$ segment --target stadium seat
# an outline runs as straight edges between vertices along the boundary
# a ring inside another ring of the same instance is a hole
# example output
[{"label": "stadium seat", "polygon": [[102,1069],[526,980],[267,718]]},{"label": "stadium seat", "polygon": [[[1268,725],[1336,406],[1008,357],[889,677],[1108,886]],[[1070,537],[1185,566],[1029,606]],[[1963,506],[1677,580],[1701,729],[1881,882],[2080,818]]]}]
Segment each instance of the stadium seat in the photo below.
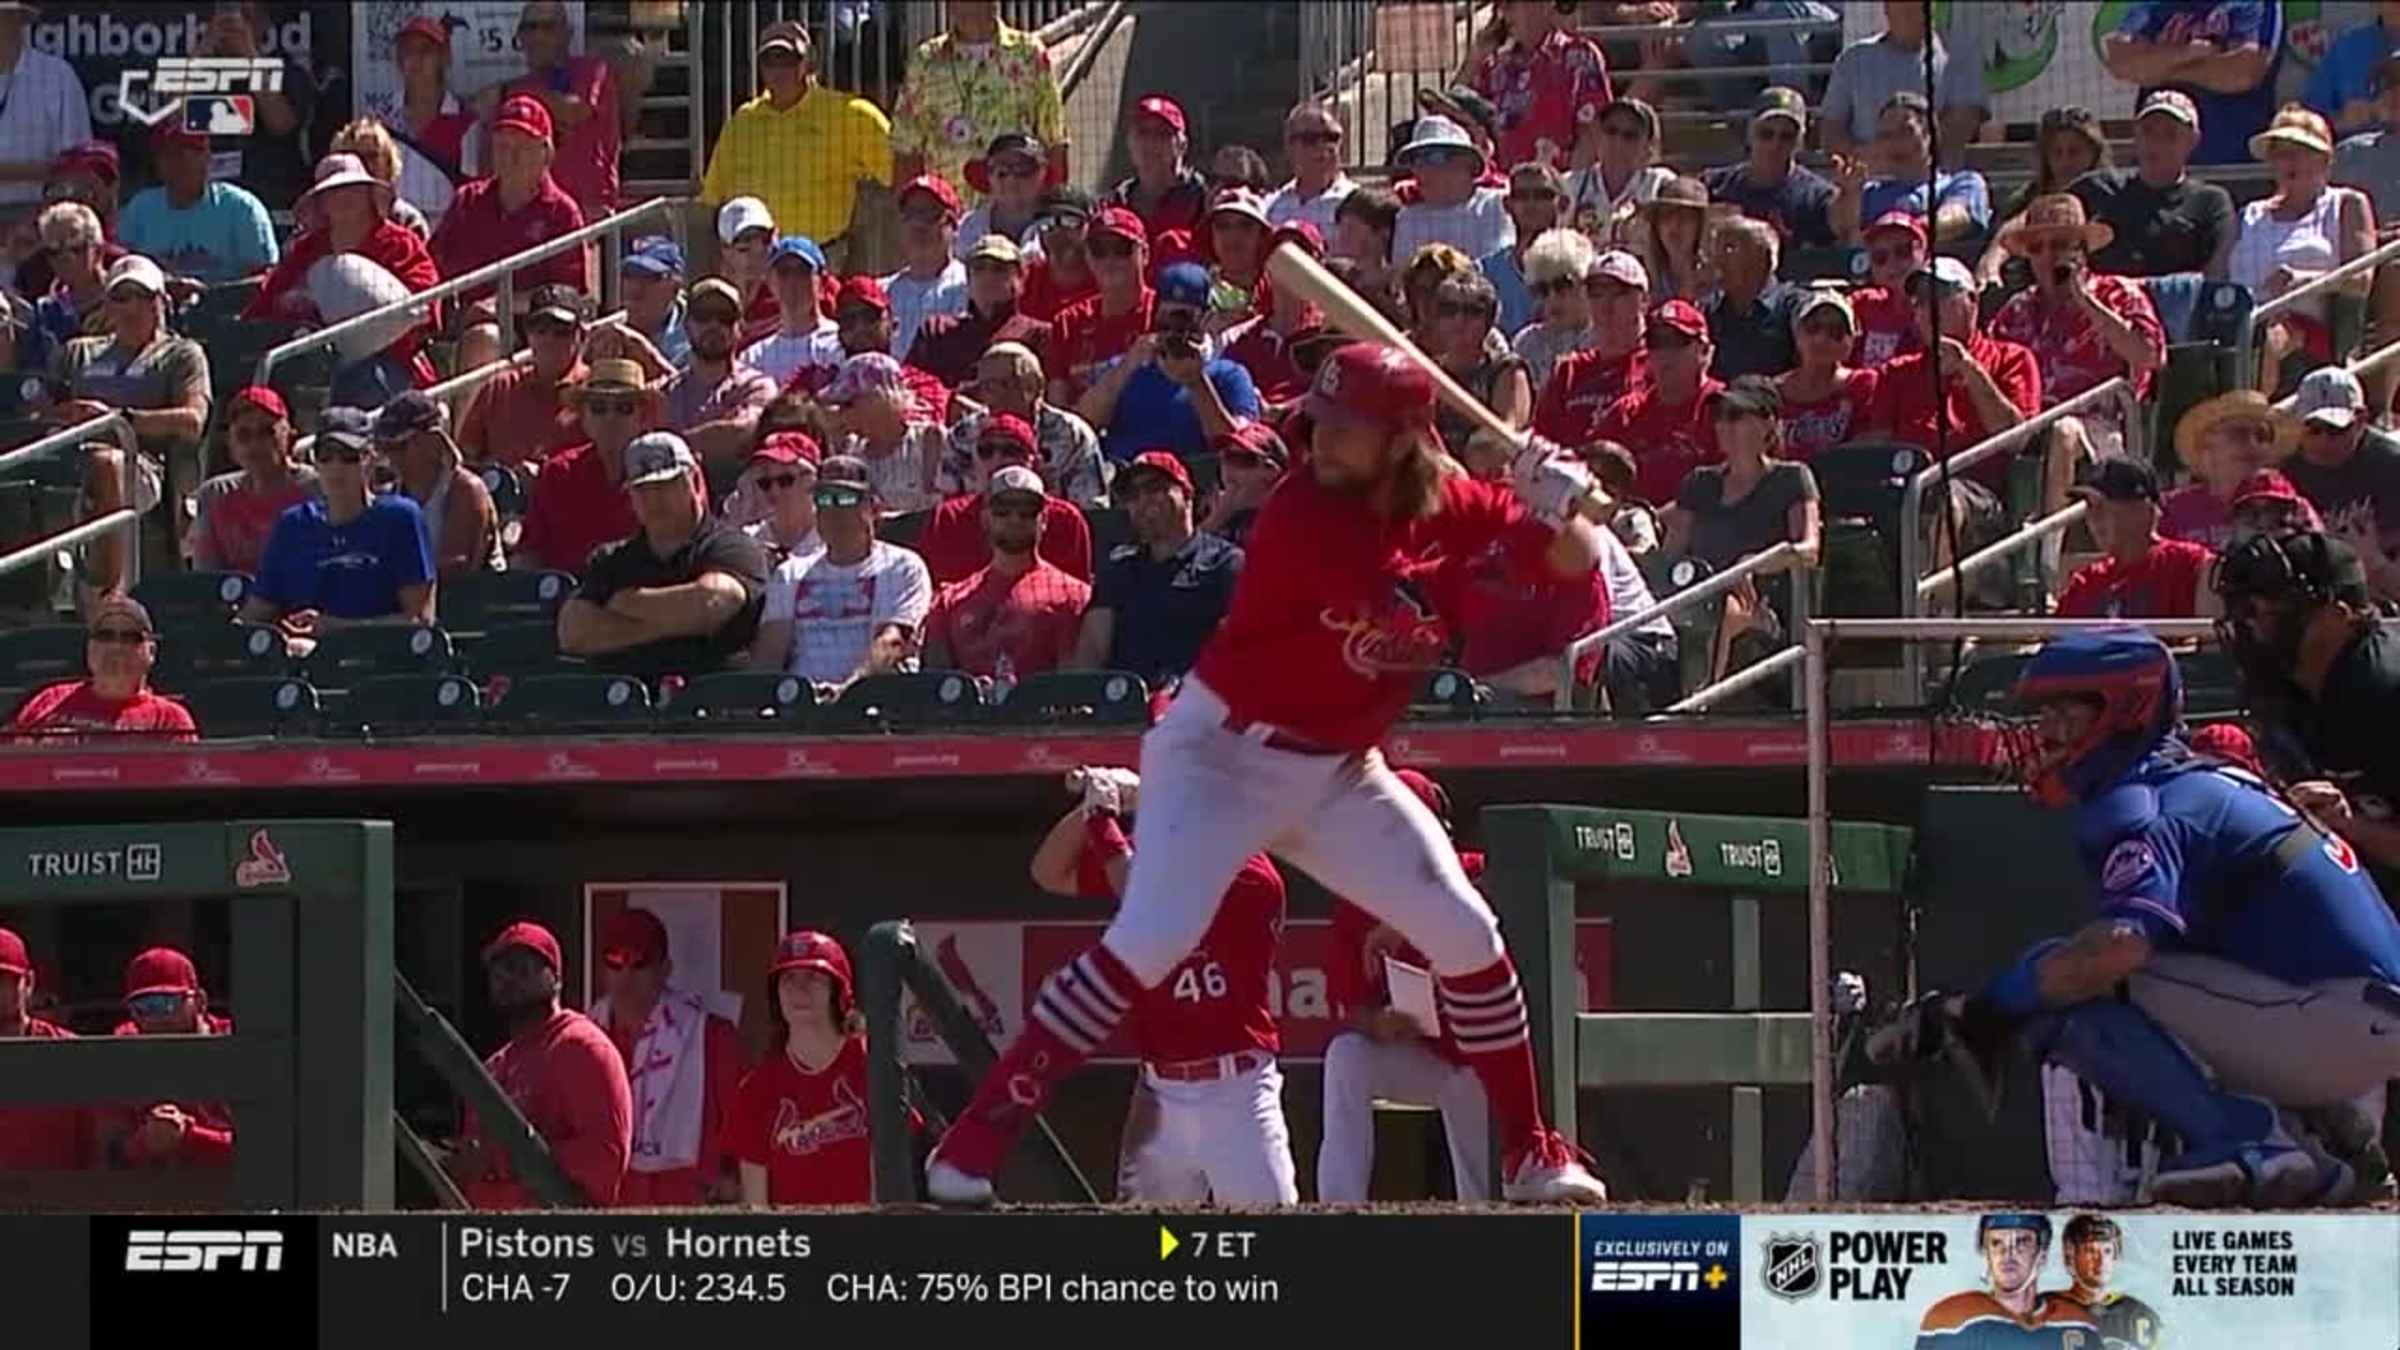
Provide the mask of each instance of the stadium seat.
[{"label": "stadium seat", "polygon": [[1141,677],[1124,671],[1051,671],[1028,676],[1018,682],[997,704],[995,715],[999,720],[1015,724],[1088,723],[1106,725],[1147,725],[1149,721],[1149,693]]},{"label": "stadium seat", "polygon": [[1472,719],[1488,698],[1488,692],[1463,670],[1445,667],[1429,671],[1412,700],[1409,716],[1423,720]]},{"label": "stadium seat", "polygon": [[885,517],[878,523],[876,533],[878,540],[914,550],[933,512],[929,509]]},{"label": "stadium seat", "polygon": [[818,729],[832,731],[861,731],[907,729],[925,726],[952,726],[981,721],[986,710],[980,685],[974,678],[958,671],[864,676],[846,688],[834,703],[819,710]]},{"label": "stadium seat", "polygon": [[404,674],[371,677],[357,682],[329,722],[348,732],[367,736],[408,734],[476,725],[481,719],[481,698],[475,683],[464,676],[453,674]]},{"label": "stadium seat", "polygon": [[294,677],[244,677],[199,683],[180,695],[204,738],[292,735],[311,731],[321,709],[317,692],[306,680]]},{"label": "stadium seat", "polygon": [[497,515],[504,521],[521,518],[530,505],[531,489],[529,476],[504,465],[490,464],[476,470],[492,497]]},{"label": "stadium seat", "polygon": [[1106,560],[1116,547],[1136,542],[1127,512],[1122,507],[1086,508],[1084,512],[1092,540],[1093,558],[1096,564]]},{"label": "stadium seat", "polygon": [[164,691],[188,689],[207,682],[246,677],[253,678],[280,677],[291,673],[286,640],[280,629],[258,624],[224,623],[162,633],[151,682]]},{"label": "stadium seat", "polygon": [[2185,272],[2137,278],[2161,325],[2165,340],[2170,346],[2190,342],[2193,324],[2210,284],[2202,273]]},{"label": "stadium seat", "polygon": [[79,625],[48,625],[0,632],[0,686],[33,686],[81,677],[85,672],[86,629]]},{"label": "stadium seat", "polygon": [[445,629],[405,624],[364,624],[328,630],[320,636],[318,645],[304,663],[307,674],[323,687],[346,688],[359,680],[377,675],[406,673],[447,674],[454,666],[453,646]]},{"label": "stadium seat", "polygon": [[496,626],[526,623],[554,624],[560,608],[576,587],[575,577],[563,571],[480,571],[442,583],[437,592],[437,605],[442,628],[453,633],[481,633]]},{"label": "stadium seat", "polygon": [[1822,282],[1840,282],[1853,283],[1863,280],[1869,270],[1866,249],[1858,246],[1829,245],[1825,246],[1793,248],[1784,253],[1780,270],[1781,279],[1796,285],[1807,285]]},{"label": "stadium seat", "polygon": [[[2239,345],[2254,305],[2249,290],[2235,282],[2214,282],[2201,286],[2181,337],[2170,329],[2168,351],[2150,392],[2150,449],[2154,466],[2165,477],[2182,467],[2174,449],[2173,431],[2183,414],[2195,405],[2228,390],[2247,386],[2248,374],[2239,369]],[[2155,307],[2160,292],[2152,289]]]},{"label": "stadium seat", "polygon": [[228,623],[247,596],[253,579],[247,573],[224,571],[192,571],[160,574],[145,577],[135,585],[132,595],[148,609],[155,623],[162,632]]},{"label": "stadium seat", "polygon": [[2241,712],[2244,707],[2239,669],[2231,655],[2220,646],[2206,645],[2179,655],[2179,662],[2184,679],[2186,712],[2195,715],[2215,715]]},{"label": "stadium seat", "polygon": [[648,725],[652,717],[650,693],[640,680],[631,676],[578,672],[533,675],[511,681],[502,697],[485,708],[486,721],[551,729],[623,729],[632,724]]},{"label": "stadium seat", "polygon": [[1949,688],[1945,702],[1955,712],[1970,714],[1998,714],[2014,711],[2013,689],[2020,674],[2031,658],[2030,650],[1990,649],[1974,653],[1964,664]]},{"label": "stadium seat", "polygon": [[807,679],[777,671],[728,671],[699,676],[676,688],[662,700],[661,710],[670,720],[695,726],[704,725],[712,729],[796,731],[804,728],[817,701],[816,687]]}]

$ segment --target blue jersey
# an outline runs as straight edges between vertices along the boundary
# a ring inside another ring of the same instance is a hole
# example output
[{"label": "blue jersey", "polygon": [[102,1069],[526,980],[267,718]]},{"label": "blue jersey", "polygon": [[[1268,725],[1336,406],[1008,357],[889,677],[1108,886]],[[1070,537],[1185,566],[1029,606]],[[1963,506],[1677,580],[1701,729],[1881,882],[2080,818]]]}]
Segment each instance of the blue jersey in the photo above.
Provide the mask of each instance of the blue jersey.
[{"label": "blue jersey", "polygon": [[281,512],[265,550],[252,593],[279,605],[283,611],[314,610],[343,619],[376,619],[399,613],[401,588],[430,583],[435,576],[431,545],[420,507],[405,496],[389,494],[372,498],[362,514],[343,524],[332,523],[322,498],[301,502]]},{"label": "blue jersey", "polygon": [[2020,1318],[1988,1293],[1980,1290],[1955,1293],[1934,1304],[1922,1317],[1915,1350],[2101,1350],[2100,1329],[2087,1310],[2064,1291],[2039,1294],[2027,1316]]},{"label": "blue jersey", "polygon": [[2075,823],[2079,853],[2100,881],[2102,914],[2138,922],[2156,948],[2209,954],[2298,986],[2349,976],[2400,982],[2400,925],[2346,841],[2318,831],[2256,779],[2235,769],[2154,755],[2111,789],[2078,808]]}]

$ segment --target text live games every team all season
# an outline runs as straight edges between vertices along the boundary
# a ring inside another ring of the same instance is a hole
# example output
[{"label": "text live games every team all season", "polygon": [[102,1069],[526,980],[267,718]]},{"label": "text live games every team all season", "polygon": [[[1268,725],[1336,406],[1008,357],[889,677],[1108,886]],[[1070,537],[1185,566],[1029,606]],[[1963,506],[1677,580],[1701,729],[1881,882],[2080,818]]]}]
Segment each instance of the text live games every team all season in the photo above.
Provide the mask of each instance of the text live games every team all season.
[{"label": "text live games every team all season", "polygon": [[[1163,1275],[1155,1278],[1103,1278],[1080,1274],[846,1271],[835,1270],[823,1276],[823,1298],[830,1303],[1273,1303],[1281,1297],[1278,1280],[1254,1276]],[[559,1303],[567,1297],[577,1272],[555,1266],[525,1270],[520,1264],[597,1261],[604,1241],[619,1262],[651,1258],[651,1234],[540,1233],[523,1228],[466,1224],[445,1235],[444,1294],[469,1303]],[[719,1270],[617,1270],[607,1276],[607,1297],[617,1303],[782,1303],[794,1293],[786,1272],[758,1270],[757,1263],[814,1260],[812,1234],[785,1229],[721,1235],[670,1224],[663,1231],[663,1261],[728,1261],[748,1268]],[[1227,1257],[1247,1256],[1254,1233],[1200,1231],[1166,1241],[1161,1255],[1177,1247]],[[333,1233],[331,1256],[372,1259],[396,1256],[396,1241],[387,1233],[362,1231]]]}]

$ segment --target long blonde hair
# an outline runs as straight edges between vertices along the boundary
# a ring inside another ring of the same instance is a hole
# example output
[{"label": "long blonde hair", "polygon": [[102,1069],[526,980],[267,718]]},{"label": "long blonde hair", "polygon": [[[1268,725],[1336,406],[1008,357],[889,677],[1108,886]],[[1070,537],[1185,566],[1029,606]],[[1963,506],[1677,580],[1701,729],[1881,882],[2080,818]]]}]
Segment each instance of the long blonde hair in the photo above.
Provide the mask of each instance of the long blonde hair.
[{"label": "long blonde hair", "polygon": [[349,153],[358,156],[367,170],[385,184],[395,184],[402,170],[402,155],[397,141],[379,120],[369,117],[362,117],[347,123],[333,137],[330,147],[332,153]]}]

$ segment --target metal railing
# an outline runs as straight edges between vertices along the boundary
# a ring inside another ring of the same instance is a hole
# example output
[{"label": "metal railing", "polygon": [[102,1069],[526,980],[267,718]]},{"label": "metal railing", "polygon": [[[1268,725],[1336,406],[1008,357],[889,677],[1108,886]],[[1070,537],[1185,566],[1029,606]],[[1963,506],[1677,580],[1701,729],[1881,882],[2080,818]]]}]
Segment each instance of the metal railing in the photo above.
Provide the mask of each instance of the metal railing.
[{"label": "metal railing", "polygon": [[514,346],[513,277],[518,270],[606,236],[612,249],[624,230],[654,215],[665,215],[671,228],[680,229],[682,198],[654,198],[510,256],[446,280],[422,292],[288,340],[268,350],[259,360],[253,383],[268,386],[276,366],[353,334],[425,308],[438,301],[497,281],[496,308],[504,346]]},{"label": "metal railing", "polygon": [[126,506],[19,547],[0,557],[0,577],[54,556],[61,549],[73,547],[121,526],[127,529],[122,584],[129,591],[140,575],[140,512],[129,505],[138,500],[136,493],[139,447],[130,422],[122,410],[116,410],[45,435],[0,455],[0,471],[105,436],[113,436],[123,453],[123,489]]},{"label": "metal railing", "polygon": [[[505,371],[531,363],[533,353],[529,347],[513,354],[457,374],[426,388],[424,393],[457,411],[452,400],[477,388]],[[591,329],[626,320],[626,310],[617,310],[592,322]]]},{"label": "metal railing", "polygon": [[2245,381],[2254,378],[2257,335],[2265,321],[2298,305],[2301,301],[2333,290],[2343,283],[2400,258],[2400,239],[2394,239],[2255,306],[2243,326],[2236,345],[2237,370]]},{"label": "metal railing", "polygon": [[1952,584],[2043,539],[2082,520],[2088,512],[2088,503],[2077,501],[2025,525],[2001,539],[1915,582],[1919,602],[1923,601],[1943,586]]},{"label": "metal railing", "polygon": [[[1608,641],[1723,595],[1746,579],[1802,558],[1798,544],[1787,540],[1742,559],[1738,563],[1629,616],[1616,619],[1572,643],[1561,653],[1558,683],[1553,705],[1561,712],[1573,712],[1577,666],[1584,657]],[[1795,603],[1805,612],[1806,600],[1800,597],[1806,585],[1794,584]],[[1805,581],[1806,571],[1795,573]]]},{"label": "metal railing", "polygon": [[1062,101],[1070,99],[1108,46],[1110,39],[1128,13],[1127,0],[1113,0],[1102,9],[1096,23],[1096,31],[1089,39],[1081,43],[1058,74],[1057,80]]}]

